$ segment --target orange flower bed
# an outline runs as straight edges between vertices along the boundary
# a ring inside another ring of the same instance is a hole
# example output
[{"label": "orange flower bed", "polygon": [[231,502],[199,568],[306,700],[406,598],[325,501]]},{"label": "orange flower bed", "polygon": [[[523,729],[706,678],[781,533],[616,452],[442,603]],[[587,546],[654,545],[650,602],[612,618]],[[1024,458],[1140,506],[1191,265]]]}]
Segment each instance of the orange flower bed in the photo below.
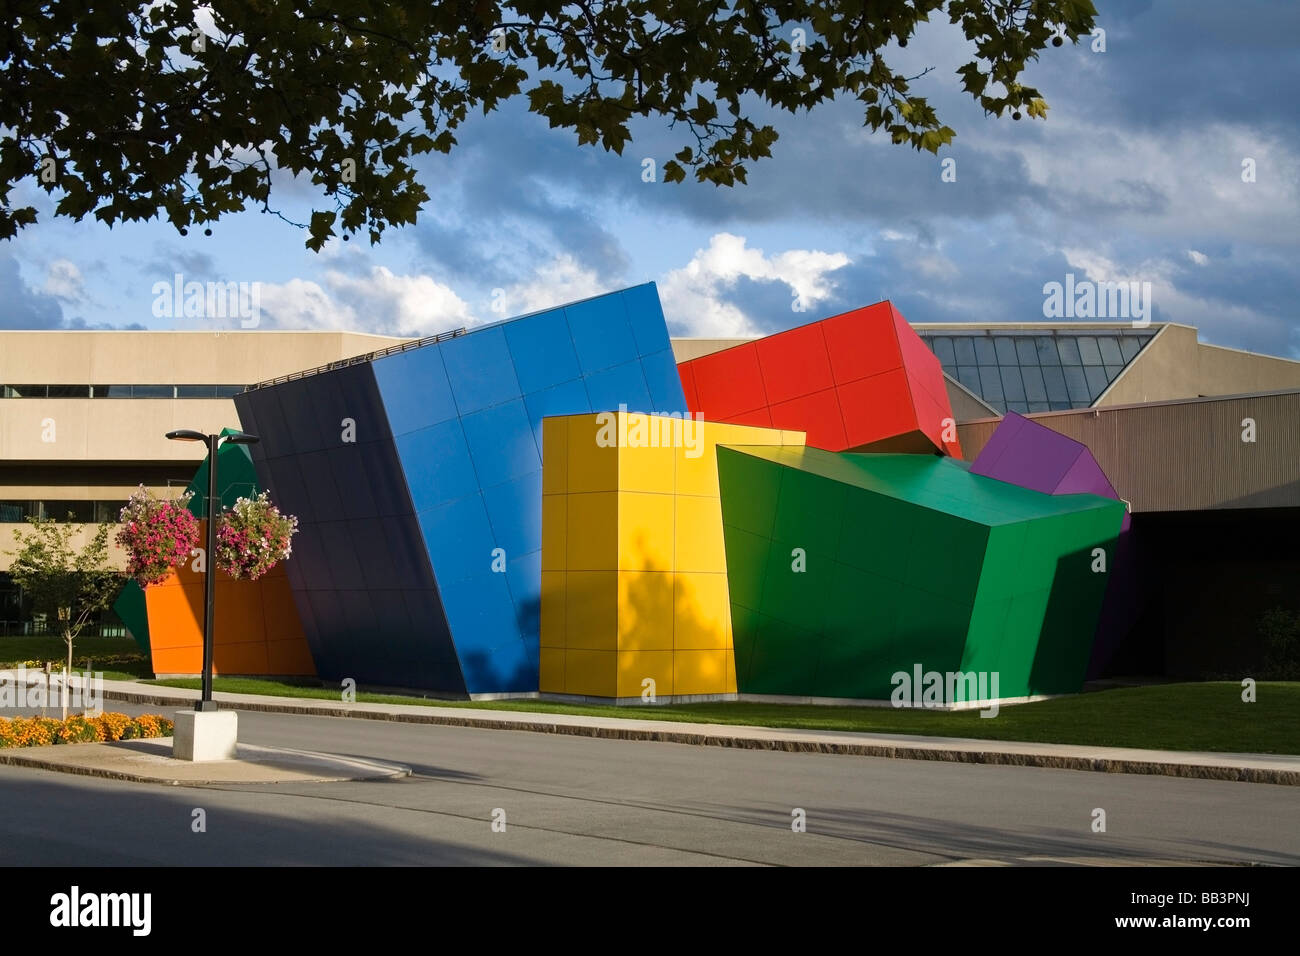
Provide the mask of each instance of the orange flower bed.
[{"label": "orange flower bed", "polygon": [[113,741],[141,738],[170,737],[173,733],[173,721],[159,715],[147,714],[133,718],[121,713],[105,713],[95,717],[75,715],[65,721],[47,717],[0,719],[0,748],[43,746],[54,744]]}]

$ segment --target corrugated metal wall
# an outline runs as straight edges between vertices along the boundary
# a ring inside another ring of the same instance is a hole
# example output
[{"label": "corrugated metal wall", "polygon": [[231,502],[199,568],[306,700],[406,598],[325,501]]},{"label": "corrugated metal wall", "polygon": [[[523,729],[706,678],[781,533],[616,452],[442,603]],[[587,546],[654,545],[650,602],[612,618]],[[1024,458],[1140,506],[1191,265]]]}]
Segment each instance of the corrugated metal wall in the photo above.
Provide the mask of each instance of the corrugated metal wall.
[{"label": "corrugated metal wall", "polygon": [[[1133,512],[1231,508],[1300,507],[1300,391],[1231,398],[1206,399],[1037,414],[1026,417],[1086,444],[1123,498],[1131,503]],[[974,460],[997,425],[995,419],[959,425],[958,433],[966,459]],[[1255,423],[1254,442],[1243,441],[1243,420],[1250,418]]]}]

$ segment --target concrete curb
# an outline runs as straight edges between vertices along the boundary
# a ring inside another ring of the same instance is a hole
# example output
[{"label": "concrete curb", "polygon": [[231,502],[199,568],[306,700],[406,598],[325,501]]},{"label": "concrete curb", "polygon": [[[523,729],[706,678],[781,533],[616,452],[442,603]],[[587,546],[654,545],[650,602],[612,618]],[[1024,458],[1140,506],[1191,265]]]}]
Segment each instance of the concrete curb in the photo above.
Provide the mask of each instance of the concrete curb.
[{"label": "concrete curb", "polygon": [[[181,787],[323,783],[401,779],[412,775],[409,767],[391,762],[340,756],[281,748],[241,745],[235,760],[192,763],[171,760],[167,746],[156,747],[158,754],[114,749],[114,741],[0,750],[0,764],[106,779]],[[155,743],[172,738],[156,738],[148,742]],[[133,765],[135,769],[121,769],[121,765]]]},{"label": "concrete curb", "polygon": [[[1296,769],[1178,760],[1176,753],[1168,752],[1173,759],[1144,759],[1133,757],[1057,753],[1000,748],[995,743],[955,739],[937,744],[883,742],[877,735],[862,734],[864,741],[819,740],[793,736],[807,732],[790,731],[791,736],[780,736],[778,727],[770,737],[753,735],[753,728],[716,725],[716,730],[651,729],[643,726],[616,726],[552,721],[540,714],[533,718],[501,718],[494,711],[465,714],[396,712],[327,705],[302,705],[244,699],[222,700],[223,695],[216,695],[219,701],[242,711],[379,720],[418,724],[547,733],[615,740],[646,741],[798,753],[811,753],[1033,767],[1111,773],[1124,773],[1295,786],[1300,786],[1300,760]],[[144,705],[170,706],[187,704],[195,698],[104,689],[104,699]],[[1219,755],[1201,754],[1210,760]],[[1272,758],[1259,754],[1261,762]]]}]

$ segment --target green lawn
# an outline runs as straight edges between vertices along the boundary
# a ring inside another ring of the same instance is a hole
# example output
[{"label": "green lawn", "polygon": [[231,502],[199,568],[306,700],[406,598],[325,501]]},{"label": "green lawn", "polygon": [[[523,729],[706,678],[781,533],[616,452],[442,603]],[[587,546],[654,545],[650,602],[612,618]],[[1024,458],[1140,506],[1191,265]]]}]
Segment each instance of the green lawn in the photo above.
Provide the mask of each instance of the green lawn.
[{"label": "green lawn", "polygon": [[[95,670],[102,671],[107,679],[136,679],[152,677],[152,670],[147,659],[131,637],[81,637],[74,642],[73,668],[82,669],[89,658]],[[66,659],[66,645],[60,636],[18,636],[14,637],[0,637],[0,667],[13,667],[28,661],[52,661],[57,666]]]},{"label": "green lawn", "polygon": [[[978,712],[948,712],[858,707],[832,707],[731,702],[665,706],[574,705],[535,700],[472,702],[358,693],[358,702],[464,707],[493,710],[622,717],[819,730],[852,731],[1181,750],[1291,754],[1300,754],[1300,683],[1259,683],[1256,703],[1241,702],[1241,685],[1227,681],[1121,688],[1002,708],[996,718],[981,718]],[[339,701],[339,690],[256,679],[216,678],[213,687],[217,691]],[[199,688],[197,678],[157,681],[165,686]]]}]

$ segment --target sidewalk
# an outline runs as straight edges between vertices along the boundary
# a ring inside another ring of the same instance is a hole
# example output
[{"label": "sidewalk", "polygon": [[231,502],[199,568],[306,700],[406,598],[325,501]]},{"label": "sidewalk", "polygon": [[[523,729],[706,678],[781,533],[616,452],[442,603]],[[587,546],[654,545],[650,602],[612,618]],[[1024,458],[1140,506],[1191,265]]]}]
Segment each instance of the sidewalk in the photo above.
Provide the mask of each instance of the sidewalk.
[{"label": "sidewalk", "polygon": [[[1065,744],[1014,742],[886,734],[802,730],[671,721],[483,710],[471,708],[335,702],[326,700],[223,693],[213,693],[216,701],[242,711],[386,720],[410,723],[561,734],[624,740],[638,740],[750,749],[1010,765],[1103,772],[1130,773],[1300,786],[1300,756],[1167,751]],[[181,709],[199,697],[199,691],[162,687],[131,681],[104,681],[104,700]]]}]

